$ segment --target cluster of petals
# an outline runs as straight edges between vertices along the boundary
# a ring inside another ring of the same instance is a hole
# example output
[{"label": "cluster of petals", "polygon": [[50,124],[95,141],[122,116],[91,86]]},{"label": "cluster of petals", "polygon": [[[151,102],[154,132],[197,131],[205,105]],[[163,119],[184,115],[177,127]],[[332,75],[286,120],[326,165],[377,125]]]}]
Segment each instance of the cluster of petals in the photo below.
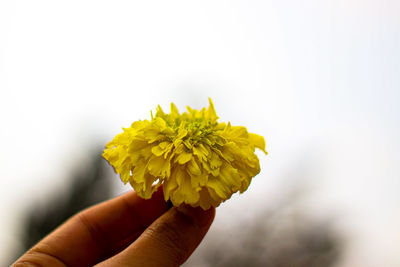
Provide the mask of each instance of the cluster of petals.
[{"label": "cluster of petals", "polygon": [[125,183],[129,182],[139,196],[148,200],[152,195],[162,184],[165,201],[170,200],[176,207],[185,204],[206,209],[219,206],[220,203],[230,198],[234,192],[244,192],[248,187],[252,178],[260,172],[259,160],[255,153],[255,147],[265,152],[265,141],[263,137],[253,133],[249,133],[245,127],[237,126],[232,126],[228,123],[219,123],[213,104],[210,98],[209,107],[198,110],[187,107],[187,112],[179,113],[177,108],[172,102],[170,113],[165,113],[159,105],[156,113],[150,120],[136,121],[128,128],[123,128],[123,132],[119,134],[110,142],[106,146],[103,156],[113,167],[116,173],[120,174],[121,180]]}]

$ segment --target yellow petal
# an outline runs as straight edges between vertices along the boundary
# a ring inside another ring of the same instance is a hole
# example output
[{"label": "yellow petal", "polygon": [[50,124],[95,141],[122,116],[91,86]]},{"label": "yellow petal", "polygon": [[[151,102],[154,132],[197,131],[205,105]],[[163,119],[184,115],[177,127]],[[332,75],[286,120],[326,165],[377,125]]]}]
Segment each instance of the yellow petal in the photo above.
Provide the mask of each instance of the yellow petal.
[{"label": "yellow petal", "polygon": [[265,139],[261,136],[253,133],[249,133],[249,140],[252,145],[257,148],[261,150],[266,154],[268,154],[266,150],[265,149],[266,144],[265,143]]},{"label": "yellow petal", "polygon": [[179,116],[179,112],[178,109],[174,103],[171,103],[170,106],[170,114],[175,116]]},{"label": "yellow petal", "polygon": [[178,186],[177,180],[176,177],[177,176],[175,168],[175,169],[171,171],[171,176],[168,178],[164,180],[163,189],[164,197],[165,201],[167,201],[171,198],[170,197],[176,189]]},{"label": "yellow petal", "polygon": [[210,160],[209,158],[210,167],[213,169],[219,168],[222,164],[222,160],[220,158],[217,153],[213,152],[211,154]]},{"label": "yellow petal", "polygon": [[179,129],[178,134],[176,138],[177,139],[182,139],[187,135],[188,131],[185,129]]},{"label": "yellow petal", "polygon": [[132,180],[136,182],[137,183],[143,183],[145,182],[144,177],[146,169],[146,164],[143,160],[139,162],[138,162],[134,168],[133,167],[132,174]]},{"label": "yellow petal", "polygon": [[169,177],[170,175],[170,161],[165,159],[162,157],[152,156],[149,161],[148,164],[148,169],[149,173],[155,177],[163,177],[161,178]]},{"label": "yellow petal", "polygon": [[212,119],[210,120],[215,121],[219,118],[218,117],[215,110],[214,105],[210,97],[209,99],[209,109],[208,107],[205,117],[208,119]]},{"label": "yellow petal", "polygon": [[200,161],[207,161],[207,157],[209,153],[209,150],[205,148],[203,144],[199,144],[196,148],[196,146],[193,146],[193,154],[197,156]]},{"label": "yellow petal", "polygon": [[175,162],[178,162],[180,164],[184,164],[191,160],[192,158],[192,154],[184,151],[184,152],[181,153],[176,157]]},{"label": "yellow petal", "polygon": [[196,175],[200,175],[202,174],[201,170],[199,166],[194,158],[192,158],[187,165],[188,170],[191,174]]},{"label": "yellow petal", "polygon": [[169,142],[162,142],[158,145],[153,147],[151,151],[152,151],[153,154],[157,156],[162,156],[165,152],[167,155],[169,151],[170,152],[173,146],[173,144]]},{"label": "yellow petal", "polygon": [[[173,203],[179,205],[182,203],[193,204],[199,201],[200,196],[197,190],[192,187],[190,180],[185,177],[181,178],[182,182],[178,188],[174,191],[172,201],[176,203]],[[183,173],[180,175],[184,175]]]}]

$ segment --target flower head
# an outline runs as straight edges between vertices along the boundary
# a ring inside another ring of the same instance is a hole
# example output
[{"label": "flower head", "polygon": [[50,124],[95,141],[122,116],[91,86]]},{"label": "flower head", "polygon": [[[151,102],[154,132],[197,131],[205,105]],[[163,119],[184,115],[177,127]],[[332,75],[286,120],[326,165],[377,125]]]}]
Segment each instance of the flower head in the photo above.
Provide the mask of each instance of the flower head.
[{"label": "flower head", "polygon": [[151,120],[136,121],[128,128],[123,128],[123,132],[119,134],[110,142],[106,146],[103,156],[114,168],[115,172],[120,174],[121,179],[125,184],[129,182],[141,198],[149,199],[159,186],[163,185],[164,198],[171,201],[176,207],[183,203],[206,209],[217,206],[222,202],[230,198],[232,194],[238,191],[242,193],[248,188],[252,178],[260,172],[259,158],[255,155],[255,148],[261,149],[266,155],[264,138],[256,134],[248,133],[245,127],[233,126],[229,123],[219,123],[212,101],[209,98],[209,107],[201,109],[200,111],[187,107],[187,112],[180,113],[175,105],[171,102],[171,110],[168,115],[158,106],[155,116],[151,115]]}]

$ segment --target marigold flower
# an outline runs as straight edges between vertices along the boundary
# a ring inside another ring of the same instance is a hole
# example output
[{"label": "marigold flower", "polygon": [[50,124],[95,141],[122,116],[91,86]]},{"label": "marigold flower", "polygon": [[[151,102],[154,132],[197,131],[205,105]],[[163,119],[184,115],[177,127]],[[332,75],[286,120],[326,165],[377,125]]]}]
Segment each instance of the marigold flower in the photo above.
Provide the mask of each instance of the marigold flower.
[{"label": "marigold flower", "polygon": [[219,206],[220,203],[230,198],[232,194],[238,191],[242,194],[248,187],[252,178],[260,172],[259,158],[255,155],[255,147],[265,152],[265,141],[262,136],[248,132],[245,127],[233,126],[229,123],[219,123],[212,101],[210,98],[208,109],[204,108],[199,111],[188,107],[186,112],[180,114],[176,106],[172,102],[170,114],[165,113],[159,105],[155,116],[151,115],[151,120],[136,121],[128,128],[123,128],[123,132],[119,134],[110,142],[106,146],[103,156],[114,168],[115,172],[120,174],[121,179],[125,184],[129,182],[140,197],[149,199],[159,186],[163,185],[164,198],[171,201],[175,207],[184,203],[196,207],[206,209]]}]

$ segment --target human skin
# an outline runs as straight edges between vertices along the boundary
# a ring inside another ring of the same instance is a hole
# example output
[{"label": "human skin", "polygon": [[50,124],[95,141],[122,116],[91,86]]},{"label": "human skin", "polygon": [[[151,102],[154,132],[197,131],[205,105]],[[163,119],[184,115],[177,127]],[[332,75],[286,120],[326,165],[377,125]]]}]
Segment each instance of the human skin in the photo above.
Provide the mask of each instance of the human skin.
[{"label": "human skin", "polygon": [[163,198],[162,187],[148,200],[142,199],[133,191],[89,208],[73,216],[34,246],[17,260],[11,267],[51,266],[56,267],[77,266],[82,267],[94,265],[100,267],[124,266],[131,267],[146,266],[171,267],[180,266],[190,256],[206,234],[215,216],[215,208],[204,211],[203,209],[186,206],[170,208]]}]

